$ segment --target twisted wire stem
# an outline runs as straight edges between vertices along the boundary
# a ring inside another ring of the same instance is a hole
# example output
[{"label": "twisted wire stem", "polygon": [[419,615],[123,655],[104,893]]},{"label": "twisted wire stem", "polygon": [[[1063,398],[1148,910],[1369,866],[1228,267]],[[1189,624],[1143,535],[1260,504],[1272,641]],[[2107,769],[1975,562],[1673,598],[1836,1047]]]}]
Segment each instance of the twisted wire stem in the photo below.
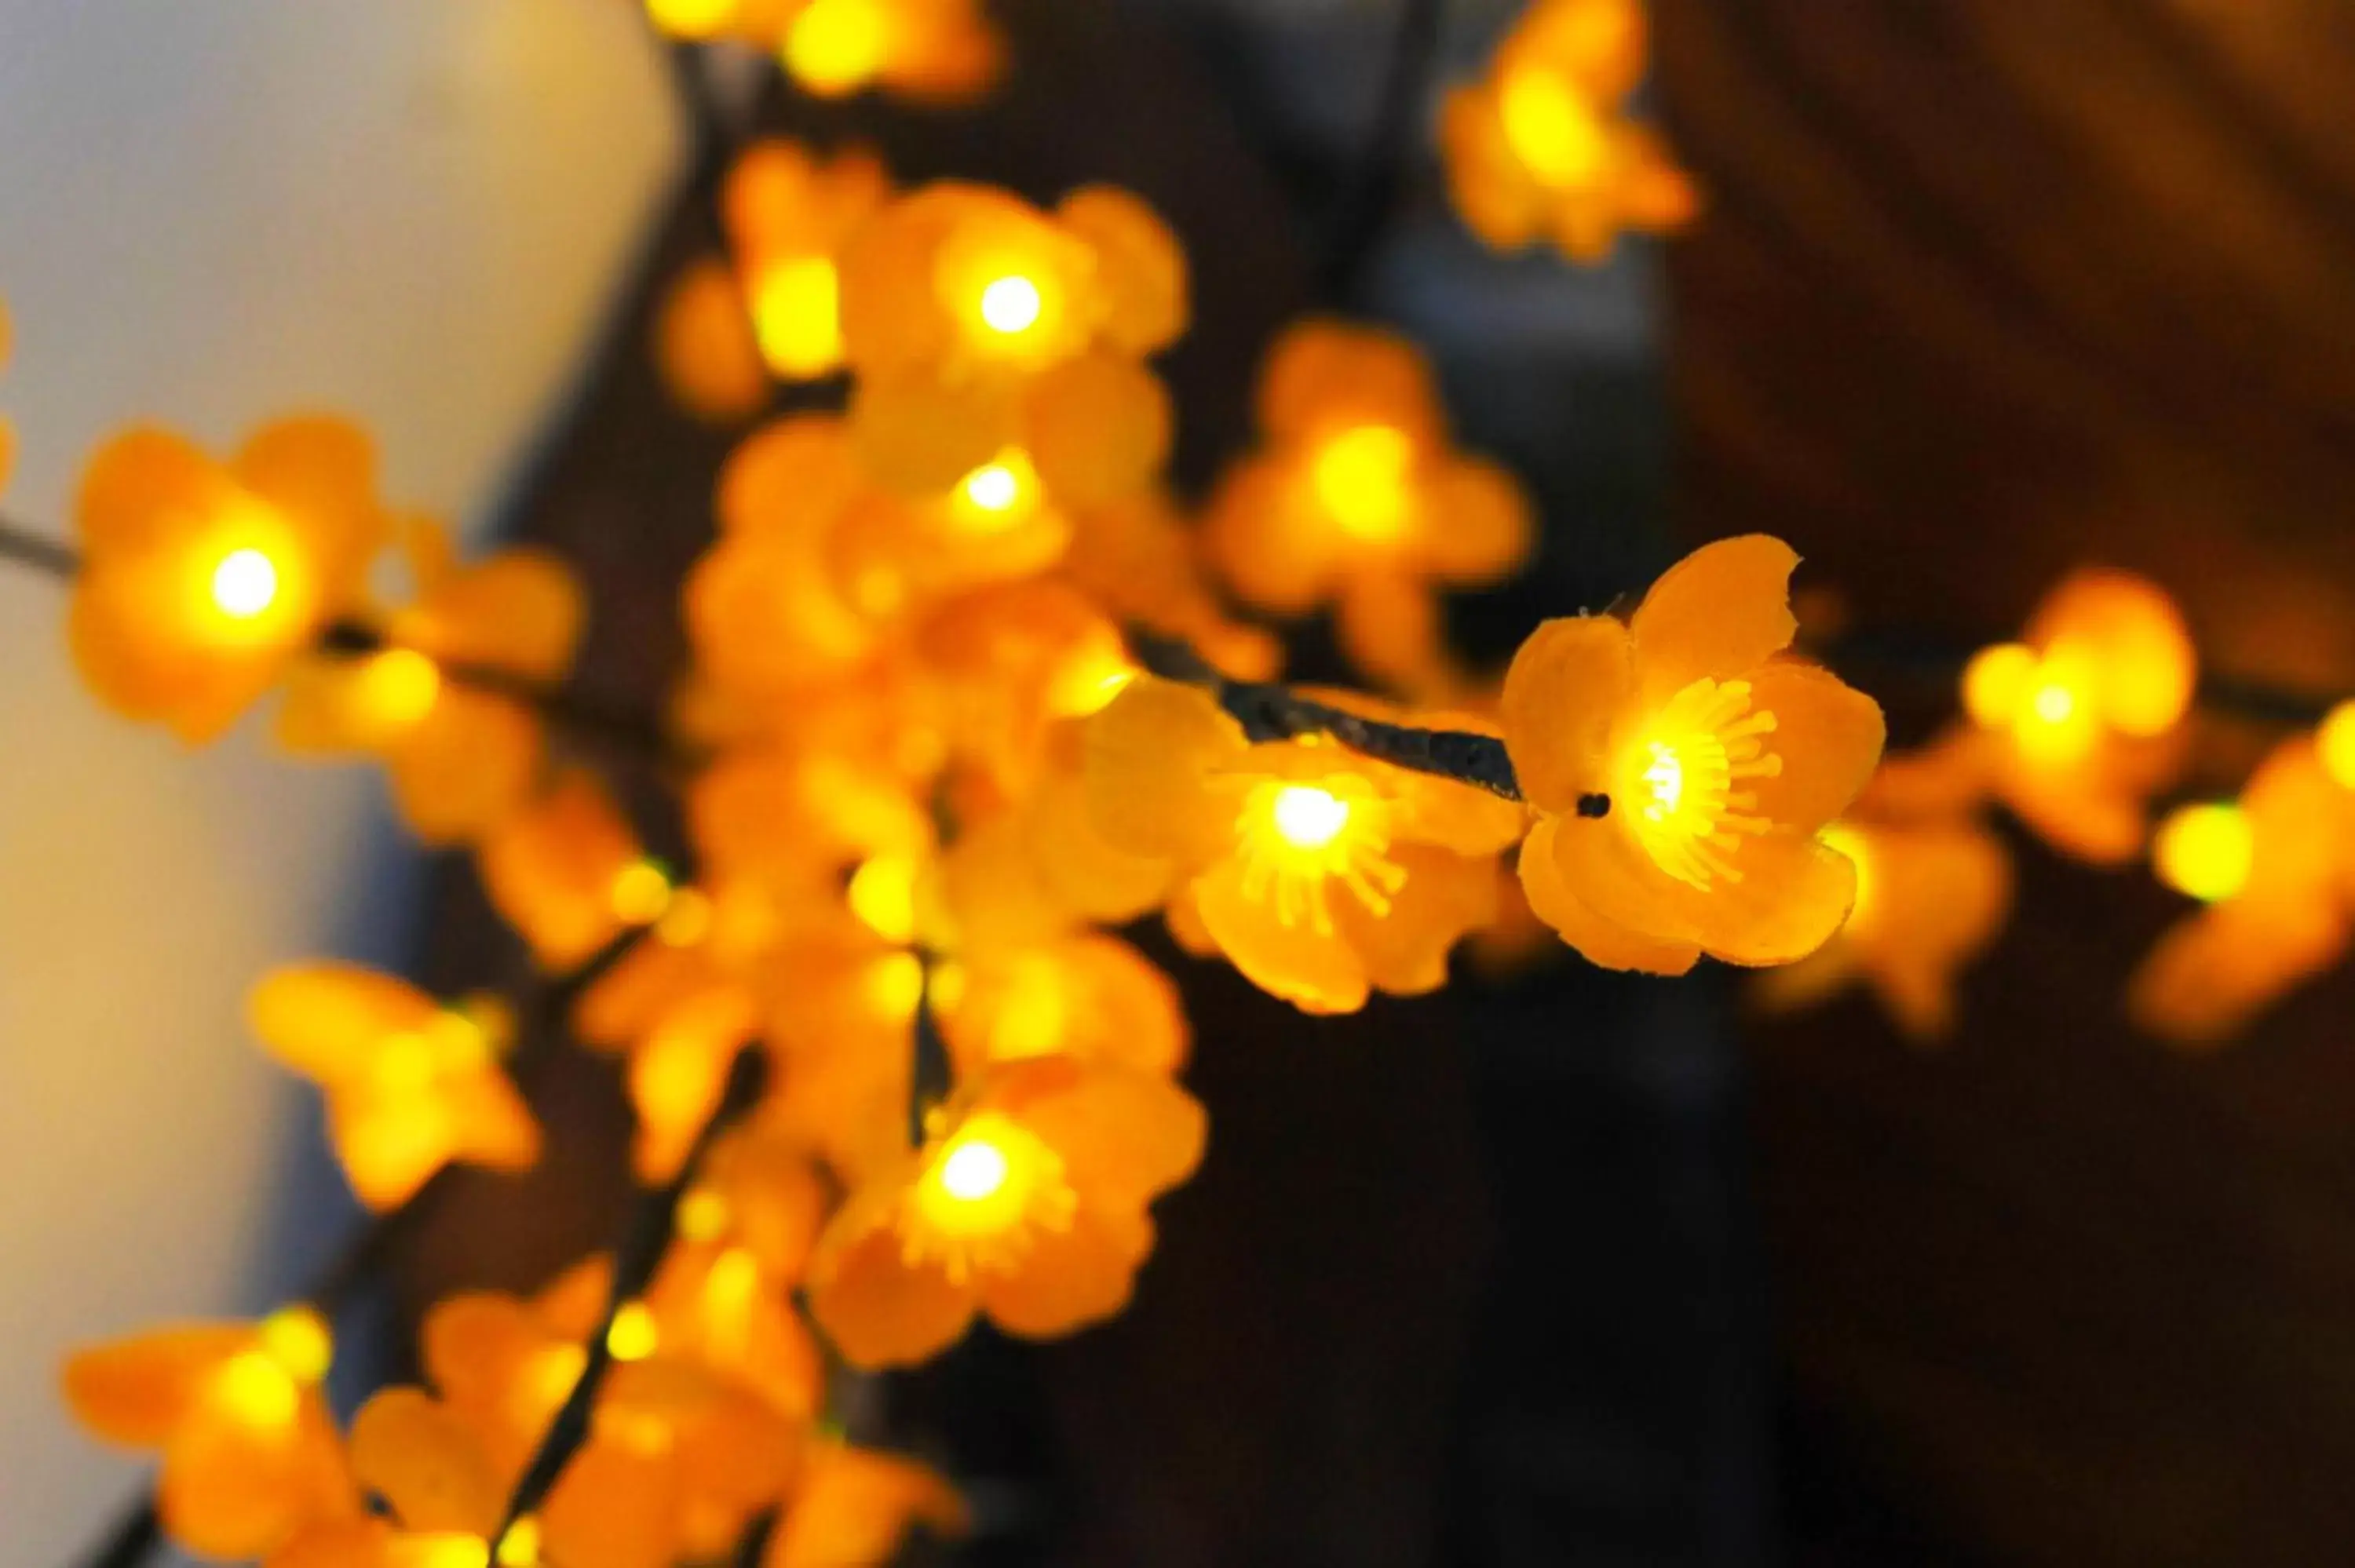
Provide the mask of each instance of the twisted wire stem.
[{"label": "twisted wire stem", "polygon": [[520,1520],[538,1509],[570,1461],[589,1437],[595,1400],[616,1361],[610,1343],[614,1319],[624,1306],[645,1294],[669,1249],[680,1202],[699,1178],[705,1161],[719,1137],[756,1103],[767,1080],[767,1052],[757,1040],[744,1047],[734,1060],[720,1100],[698,1134],[677,1174],[660,1187],[642,1191],[634,1202],[615,1251],[606,1302],[586,1350],[585,1366],[510,1494],[498,1527],[490,1539],[495,1547]]},{"label": "twisted wire stem", "polygon": [[1517,802],[1522,799],[1511,759],[1501,738],[1472,732],[1426,729],[1370,719],[1302,695],[1282,683],[1235,681],[1225,676],[1182,640],[1133,629],[1128,640],[1140,665],[1153,675],[1199,687],[1209,694],[1255,743],[1321,734],[1370,758],[1414,771],[1446,778]]}]

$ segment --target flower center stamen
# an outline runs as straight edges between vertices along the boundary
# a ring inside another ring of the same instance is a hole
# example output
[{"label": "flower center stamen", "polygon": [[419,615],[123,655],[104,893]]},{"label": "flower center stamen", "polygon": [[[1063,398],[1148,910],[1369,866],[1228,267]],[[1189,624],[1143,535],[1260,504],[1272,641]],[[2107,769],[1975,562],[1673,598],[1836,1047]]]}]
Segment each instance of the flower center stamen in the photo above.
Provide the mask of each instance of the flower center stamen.
[{"label": "flower center stamen", "polygon": [[1007,1117],[987,1110],[969,1117],[932,1150],[909,1193],[899,1221],[903,1257],[910,1265],[936,1262],[955,1283],[963,1284],[979,1272],[1004,1272],[1020,1265],[1040,1232],[1062,1232],[1071,1224],[1078,1200],[1067,1181],[1062,1159],[1040,1139]]},{"label": "flower center stamen", "polygon": [[1384,916],[1405,880],[1405,871],[1387,855],[1391,842],[1389,805],[1355,780],[1338,776],[1317,782],[1266,779],[1252,786],[1235,821],[1243,895],[1254,902],[1271,902],[1279,921],[1288,928],[1306,923],[1320,936],[1334,930],[1327,884],[1337,880],[1372,916]]},{"label": "flower center stamen", "polygon": [[1700,678],[1679,691],[1658,711],[1625,756],[1622,792],[1636,805],[1629,820],[1646,854],[1668,874],[1704,891],[1719,879],[1738,884],[1744,874],[1729,857],[1747,837],[1765,833],[1773,823],[1758,812],[1758,794],[1744,782],[1780,775],[1784,762],[1764,741],[1777,726],[1772,712],[1752,710],[1752,683]]}]

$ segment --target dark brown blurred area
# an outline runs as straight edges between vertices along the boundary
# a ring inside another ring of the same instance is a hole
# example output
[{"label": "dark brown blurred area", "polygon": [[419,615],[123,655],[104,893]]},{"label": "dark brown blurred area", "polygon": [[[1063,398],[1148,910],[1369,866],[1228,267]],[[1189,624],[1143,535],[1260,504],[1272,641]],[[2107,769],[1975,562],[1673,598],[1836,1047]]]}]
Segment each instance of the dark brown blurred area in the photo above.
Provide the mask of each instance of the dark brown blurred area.
[{"label": "dark brown blurred area", "polygon": [[[2013,625],[2065,567],[2093,559],[2147,572],[2179,597],[2206,657],[2229,671],[2329,692],[2355,681],[2355,9],[2335,0],[1659,0],[1658,81],[1680,146],[1711,193],[1707,221],[1669,252],[1677,524],[1689,539],[1764,528],[1787,535],[1867,625],[1982,640]],[[1784,1431],[1791,1557],[1801,1563],[2297,1563],[2343,1561],[2355,1522],[2355,1071],[2348,977],[2326,977],[2220,1055],[2187,1059],[2128,1031],[2117,1004],[2123,978],[2178,905],[2140,873],[2094,874],[2022,843],[2019,913],[1992,959],[1967,982],[1965,1027],[1935,1055],[1908,1052],[1861,1001],[1753,1032],[1760,1184],[1790,1407]],[[1945,692],[1891,692],[1899,726],[1920,734]]]},{"label": "dark brown blurred area", "polygon": [[[1341,1021],[1306,1022],[1217,970],[1184,966],[1214,1145],[1199,1180],[1164,1206],[1162,1245],[1121,1322],[1042,1350],[983,1338],[890,1393],[898,1428],[975,1481],[988,1526],[964,1562],[1195,1564],[2288,1563],[2338,1560],[2355,1526],[2341,1475],[2355,1457],[2355,1065],[2344,976],[2307,988],[2237,1048],[2190,1060],[2128,1032],[2116,1001],[2126,971],[2177,906],[2143,876],[2067,866],[2022,841],[2019,915],[1966,991],[1966,1026],[1936,1054],[1905,1047],[1860,1000],[1730,1038],[1724,976],[1676,985],[1601,976],[1574,964]],[[1433,347],[1465,442],[1511,461],[1545,507],[1544,546],[1525,583],[1455,608],[1463,641],[1493,656],[1534,621],[1637,590],[1682,542],[1762,528],[1790,537],[1860,623],[1945,641],[2002,635],[2069,565],[2100,559],[2147,572],[2180,596],[2208,656],[2235,672],[2316,688],[2355,688],[2355,10],[2341,0],[1657,0],[1660,101],[1711,205],[1667,260],[1634,248],[1599,275],[1479,252],[1444,214],[1425,168],[1345,309],[1404,323]],[[770,105],[779,129],[874,137],[903,175],[974,175],[1049,198],[1086,179],[1132,183],[1172,217],[1195,258],[1198,326],[1166,367],[1182,408],[1181,482],[1198,487],[1247,436],[1251,369],[1272,330],[1311,300],[1320,238],[1368,113],[1393,0],[1026,0],[1007,5],[1022,67],[1007,99],[972,118]],[[581,560],[599,606],[582,688],[650,710],[677,670],[677,580],[708,535],[710,479],[731,440],[669,410],[642,352],[652,291],[710,237],[690,210],[660,234],[577,403],[517,478],[512,524]],[[403,1281],[410,1307],[460,1284],[531,1285],[611,1230],[623,1116],[610,1068],[559,1053],[535,1069],[554,1132],[549,1167],[528,1182],[451,1182]],[[427,975],[451,988],[514,971],[514,955],[456,865],[442,875]],[[1459,0],[1447,48],[1467,68],[1514,7]],[[1887,687],[1899,733],[1922,735],[1945,710],[1942,685]],[[681,848],[654,779],[637,774],[632,799],[656,843]]]}]

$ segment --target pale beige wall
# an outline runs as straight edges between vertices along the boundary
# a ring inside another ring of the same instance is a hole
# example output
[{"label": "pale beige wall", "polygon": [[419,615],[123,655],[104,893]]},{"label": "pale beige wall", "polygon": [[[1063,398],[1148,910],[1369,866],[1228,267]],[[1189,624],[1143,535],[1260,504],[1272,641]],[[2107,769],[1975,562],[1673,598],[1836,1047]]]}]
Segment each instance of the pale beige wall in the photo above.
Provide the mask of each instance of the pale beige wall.
[{"label": "pale beige wall", "polygon": [[[378,432],[394,494],[460,514],[479,511],[564,380],[676,148],[660,75],[631,0],[0,0],[0,289],[16,309],[19,351],[0,391],[22,434],[23,465],[0,510],[59,527],[80,456],[113,424],[152,414],[218,444],[272,410],[313,403],[354,410]],[[163,1316],[245,1308],[300,1261],[266,1256],[296,1100],[258,1061],[237,1024],[242,986],[269,962],[328,948],[389,949],[406,858],[384,853],[376,789],[358,775],[293,769],[263,755],[249,729],[202,756],[98,714],[76,688],[60,647],[61,597],[52,584],[0,572],[0,1568],[60,1563],[138,1472],[64,1429],[51,1391],[60,1346]]]}]

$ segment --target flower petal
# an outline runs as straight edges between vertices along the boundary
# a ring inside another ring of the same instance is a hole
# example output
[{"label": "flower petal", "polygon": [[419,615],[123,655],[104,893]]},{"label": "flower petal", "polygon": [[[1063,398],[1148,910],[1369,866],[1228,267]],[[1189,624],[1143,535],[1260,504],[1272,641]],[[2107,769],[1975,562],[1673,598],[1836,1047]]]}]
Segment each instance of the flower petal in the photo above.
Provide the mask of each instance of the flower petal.
[{"label": "flower petal", "polygon": [[971,1527],[967,1509],[953,1487],[927,1467],[884,1453],[834,1445],[820,1448],[772,1541],[762,1568],[864,1568],[890,1562],[909,1531],[920,1522],[944,1538],[962,1535]]},{"label": "flower petal", "polygon": [[[1369,983],[1364,963],[1335,927],[1320,930],[1307,920],[1285,924],[1270,896],[1254,897],[1245,891],[1241,861],[1231,856],[1217,863],[1194,884],[1196,908],[1206,930],[1235,968],[1263,990],[1310,1012],[1342,1013],[1359,1011],[1367,1001]],[[1329,887],[1328,897],[1351,897],[1344,888]]]},{"label": "flower petal", "polygon": [[108,1443],[159,1447],[190,1410],[207,1380],[232,1357],[255,1344],[255,1331],[250,1323],[204,1323],[169,1326],[78,1351],[67,1359],[62,1372],[62,1393],[76,1420]]},{"label": "flower petal", "polygon": [[259,1420],[229,1401],[204,1405],[178,1428],[166,1446],[157,1489],[157,1511],[165,1530],[176,1542],[200,1556],[241,1560],[266,1555],[286,1542],[304,1522],[346,1513],[355,1503],[330,1425],[315,1393],[306,1393],[292,1414]]},{"label": "flower petal", "polygon": [[1208,694],[1191,686],[1148,677],[1132,681],[1088,722],[1084,767],[1089,809],[1094,827],[1107,842],[1132,854],[1199,864],[1221,851],[1232,828],[1231,804],[1207,786],[1209,772],[1247,749],[1241,729]]},{"label": "flower petal", "polygon": [[1108,1207],[1142,1208],[1149,1200],[1187,1179],[1199,1164],[1207,1140],[1207,1118],[1199,1102],[1171,1080],[1156,1074],[1076,1064],[1061,1058],[1014,1065],[993,1078],[984,1104],[1000,1107],[1061,1156],[1071,1185],[1086,1201]]},{"label": "flower petal", "polygon": [[317,556],[322,581],[333,586],[326,598],[333,604],[339,589],[354,586],[368,555],[389,538],[389,522],[375,495],[376,457],[372,440],[356,423],[336,416],[304,416],[276,420],[259,429],[249,438],[229,466],[239,482],[285,514]]},{"label": "flower petal", "polygon": [[1769,535],[1750,534],[1704,546],[1670,568],[1653,587],[1629,623],[1646,671],[1647,686],[1668,694],[1703,675],[1727,680],[1743,675],[1788,645],[1797,628],[1788,602],[1788,579],[1799,558],[1788,545]]},{"label": "flower petal", "polygon": [[853,1364],[868,1368],[915,1363],[949,1346],[964,1333],[976,1305],[969,1292],[952,1282],[938,1263],[907,1258],[891,1216],[898,1184],[886,1175],[862,1201],[855,1200],[836,1220],[813,1257],[807,1287],[811,1312],[839,1352]]},{"label": "flower petal", "polygon": [[1533,828],[1520,848],[1518,871],[1531,910],[1591,963],[1604,969],[1677,976],[1689,971],[1700,955],[1694,942],[1660,940],[1612,923],[1597,914],[1573,893],[1560,864],[1559,834],[1567,827],[1572,832],[1582,832],[1585,824],[1549,817]]},{"label": "flower petal", "polygon": [[1697,928],[1704,952],[1726,961],[1749,967],[1788,963],[1817,950],[1839,930],[1854,904],[1857,879],[1854,863],[1813,837],[1777,831],[1744,843],[1733,856],[1743,874],[1739,884],[1721,879],[1705,892],[1677,883],[1677,896]]},{"label": "flower petal", "polygon": [[1423,551],[1434,574],[1445,582],[1472,585],[1492,582],[1509,573],[1528,556],[1535,532],[1529,501],[1518,480],[1504,466],[1485,459],[1469,458],[1449,462],[1434,479],[1431,499],[1435,514],[1445,520],[1444,526],[1431,531],[1422,541]]},{"label": "flower petal", "polygon": [[1819,666],[1778,657],[1751,674],[1753,708],[1773,713],[1777,724],[1770,740],[1784,767],[1778,776],[1755,781],[1760,812],[1782,827],[1810,833],[1842,812],[1873,776],[1885,741],[1885,721],[1878,703]]},{"label": "flower petal", "polygon": [[664,1568],[674,1560],[678,1538],[678,1470],[666,1444],[653,1452],[596,1436],[571,1459],[549,1493],[540,1514],[549,1561],[572,1568]]},{"label": "flower petal", "polygon": [[1609,617],[1593,616],[1547,620],[1522,644],[1507,673],[1498,709],[1523,798],[1541,810],[1559,812],[1572,810],[1580,794],[1600,788],[1606,772],[1606,741],[1635,686],[1635,648],[1626,628]]},{"label": "flower petal", "polygon": [[1083,1203],[1065,1231],[1038,1231],[1028,1252],[1016,1268],[984,1274],[978,1283],[982,1303],[992,1320],[1008,1332],[1032,1339],[1054,1338],[1117,1314],[1128,1301],[1136,1268],[1153,1245],[1151,1222],[1134,1211],[1095,1208]]},{"label": "flower petal", "polygon": [[323,962],[281,968],[266,975],[247,995],[248,1022],[271,1056],[282,1065],[323,1083],[364,1071],[378,1047],[391,1036],[423,1028],[435,1014],[435,1003],[422,992],[394,977],[349,963]]},{"label": "flower petal", "polygon": [[1497,885],[1493,862],[1415,844],[1395,845],[1390,855],[1407,875],[1383,913],[1378,916],[1354,898],[1340,898],[1335,909],[1335,921],[1361,960],[1374,987],[1391,995],[1420,995],[1440,989],[1447,980],[1449,952],[1461,938],[1495,918]]},{"label": "flower petal", "polygon": [[452,1531],[485,1533],[496,1528],[505,1502],[504,1488],[467,1422],[458,1414],[415,1387],[394,1387],[374,1394],[354,1417],[349,1440],[351,1466],[361,1487],[384,1498],[404,1527],[417,1531]]},{"label": "flower petal", "polygon": [[157,427],[138,426],[118,434],[93,453],[85,468],[76,499],[74,523],[77,540],[94,555],[144,550],[205,527],[207,520],[237,502],[236,485],[206,453],[178,434]]}]

